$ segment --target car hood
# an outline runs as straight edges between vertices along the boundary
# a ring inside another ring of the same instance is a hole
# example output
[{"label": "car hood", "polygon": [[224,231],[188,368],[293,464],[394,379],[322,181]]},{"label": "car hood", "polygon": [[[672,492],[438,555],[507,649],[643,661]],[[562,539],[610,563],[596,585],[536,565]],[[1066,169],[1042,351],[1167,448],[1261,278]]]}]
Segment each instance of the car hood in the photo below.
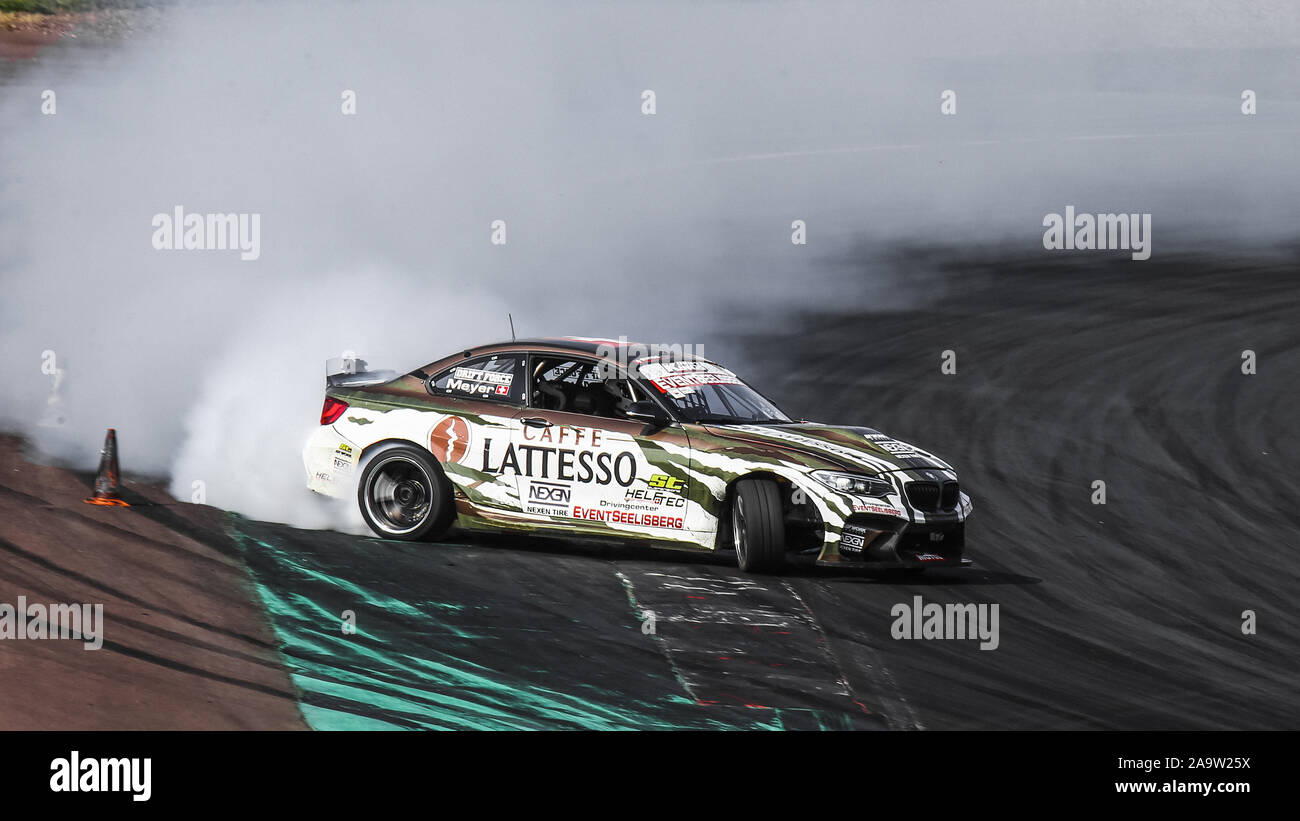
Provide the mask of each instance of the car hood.
[{"label": "car hood", "polygon": [[792,423],[777,425],[726,425],[712,424],[704,426],[709,434],[722,440],[751,447],[757,446],[813,469],[832,467],[859,473],[878,473],[891,471],[928,469],[951,470],[949,465],[929,452],[866,427],[834,426],[815,423]]}]

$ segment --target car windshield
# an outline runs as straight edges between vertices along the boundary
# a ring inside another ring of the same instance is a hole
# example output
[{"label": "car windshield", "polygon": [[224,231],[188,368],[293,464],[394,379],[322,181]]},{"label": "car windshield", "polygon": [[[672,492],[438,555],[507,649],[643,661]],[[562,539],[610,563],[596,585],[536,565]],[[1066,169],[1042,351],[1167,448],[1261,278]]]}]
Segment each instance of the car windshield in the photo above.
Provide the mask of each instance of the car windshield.
[{"label": "car windshield", "polygon": [[695,423],[728,424],[787,423],[791,421],[780,409],[744,383],[732,372],[713,363],[701,360],[668,361],[642,360],[635,363],[637,374],[674,407],[683,421]]}]

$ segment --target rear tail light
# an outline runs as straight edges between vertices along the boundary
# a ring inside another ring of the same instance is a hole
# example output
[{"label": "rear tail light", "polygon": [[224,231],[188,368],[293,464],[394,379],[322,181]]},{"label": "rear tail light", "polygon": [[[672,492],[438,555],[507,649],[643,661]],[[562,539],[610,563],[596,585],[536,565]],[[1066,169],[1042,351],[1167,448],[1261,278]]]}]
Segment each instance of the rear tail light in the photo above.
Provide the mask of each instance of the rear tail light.
[{"label": "rear tail light", "polygon": [[327,396],[324,401],[321,416],[320,425],[326,425],[331,424],[339,418],[345,410],[349,407],[347,403],[343,402],[332,397]]}]

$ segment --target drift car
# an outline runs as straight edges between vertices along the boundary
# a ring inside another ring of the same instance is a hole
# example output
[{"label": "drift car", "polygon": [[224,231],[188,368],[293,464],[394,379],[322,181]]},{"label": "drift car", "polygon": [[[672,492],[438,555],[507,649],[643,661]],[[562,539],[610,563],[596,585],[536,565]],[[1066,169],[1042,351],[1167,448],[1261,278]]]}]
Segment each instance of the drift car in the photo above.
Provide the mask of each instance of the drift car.
[{"label": "drift car", "polygon": [[745,571],[777,571],[791,552],[814,554],[818,563],[911,569],[964,564],[964,523],[973,508],[950,466],[931,454],[872,429],[793,421],[732,372],[706,358],[659,355],[627,360],[629,345],[617,341],[568,338],[499,343],[457,353],[406,374],[366,371],[364,361],[329,375],[319,427],[303,452],[310,490],[341,498],[354,496],[369,527],[383,539],[437,539],[454,524],[464,529],[606,537],[698,550],[732,550]]}]

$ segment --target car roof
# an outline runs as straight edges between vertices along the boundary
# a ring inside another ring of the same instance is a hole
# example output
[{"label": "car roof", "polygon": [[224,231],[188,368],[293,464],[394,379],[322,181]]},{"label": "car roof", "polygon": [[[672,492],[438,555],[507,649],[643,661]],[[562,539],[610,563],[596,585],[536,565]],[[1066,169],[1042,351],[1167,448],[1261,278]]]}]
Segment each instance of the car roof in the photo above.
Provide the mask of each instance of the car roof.
[{"label": "car roof", "polygon": [[571,352],[618,362],[620,353],[624,354],[622,358],[625,362],[627,349],[636,347],[638,351],[666,354],[668,359],[696,359],[710,361],[701,356],[687,355],[682,351],[675,356],[662,345],[651,346],[631,341],[624,337],[619,339],[588,337],[542,337],[497,342],[466,349],[437,361],[428,367],[444,367],[452,361],[495,352],[523,351],[561,354]]},{"label": "car roof", "polygon": [[[647,353],[664,354],[669,353],[669,346],[661,345],[652,346],[622,337],[617,339],[592,337],[543,337],[500,342],[476,348],[471,350],[507,348],[531,350],[541,349],[548,350],[562,349],[600,357],[634,348]],[[685,358],[704,359],[704,357],[690,356],[683,355],[683,346],[677,345],[678,354],[675,358]],[[684,348],[688,350],[693,346],[688,345]]]},{"label": "car roof", "polygon": [[531,349],[535,348],[564,349],[598,356],[613,349],[615,352],[621,348],[626,348],[633,344],[624,338],[618,339],[587,337],[543,337],[514,340],[510,342],[495,343],[499,345]]}]

